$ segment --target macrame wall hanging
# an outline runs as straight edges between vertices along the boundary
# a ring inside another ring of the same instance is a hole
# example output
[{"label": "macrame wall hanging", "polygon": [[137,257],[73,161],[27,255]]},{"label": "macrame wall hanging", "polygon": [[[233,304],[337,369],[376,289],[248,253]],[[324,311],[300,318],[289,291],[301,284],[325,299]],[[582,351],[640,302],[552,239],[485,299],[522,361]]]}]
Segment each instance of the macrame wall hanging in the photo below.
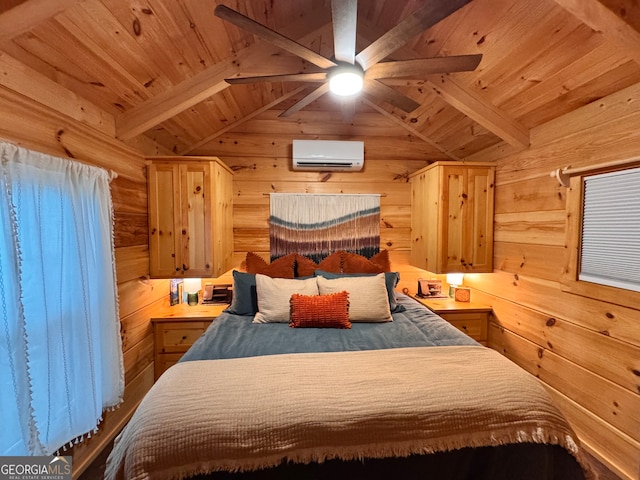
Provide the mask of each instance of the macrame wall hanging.
[{"label": "macrame wall hanging", "polygon": [[379,252],[380,240],[380,195],[360,194],[294,194],[276,193],[270,195],[270,255],[272,260],[291,253],[298,253],[313,259],[318,262],[335,251],[343,250],[369,257]]}]

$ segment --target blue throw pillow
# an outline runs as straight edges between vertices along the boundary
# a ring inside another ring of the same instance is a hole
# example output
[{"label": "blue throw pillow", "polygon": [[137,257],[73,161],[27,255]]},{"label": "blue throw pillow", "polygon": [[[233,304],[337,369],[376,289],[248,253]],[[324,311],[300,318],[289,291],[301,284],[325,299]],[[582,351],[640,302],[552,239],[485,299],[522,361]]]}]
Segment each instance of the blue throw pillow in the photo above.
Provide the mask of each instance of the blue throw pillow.
[{"label": "blue throw pillow", "polygon": [[[400,277],[399,272],[385,272],[385,283],[388,295],[391,314],[405,311],[407,309],[402,305],[397,303],[394,290],[399,281]],[[317,276],[321,276],[327,279],[332,279],[345,277],[374,276],[378,274],[354,273],[333,273],[320,270],[315,270],[314,274]]]},{"label": "blue throw pillow", "polygon": [[224,312],[240,315],[249,315],[253,316],[257,313],[258,309],[256,282],[255,274],[252,274],[233,270],[233,297],[231,305]]}]

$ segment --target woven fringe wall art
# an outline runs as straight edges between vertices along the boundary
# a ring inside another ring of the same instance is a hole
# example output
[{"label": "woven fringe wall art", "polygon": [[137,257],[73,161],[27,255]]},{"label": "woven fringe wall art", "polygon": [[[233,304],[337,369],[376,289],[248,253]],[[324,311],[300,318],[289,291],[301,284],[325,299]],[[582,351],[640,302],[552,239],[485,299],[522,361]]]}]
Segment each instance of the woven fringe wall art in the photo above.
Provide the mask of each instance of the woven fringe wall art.
[{"label": "woven fringe wall art", "polygon": [[270,194],[270,255],[272,261],[290,253],[299,253],[319,262],[333,252],[343,250],[369,257],[379,252],[380,238],[380,195],[358,194],[277,194]]}]

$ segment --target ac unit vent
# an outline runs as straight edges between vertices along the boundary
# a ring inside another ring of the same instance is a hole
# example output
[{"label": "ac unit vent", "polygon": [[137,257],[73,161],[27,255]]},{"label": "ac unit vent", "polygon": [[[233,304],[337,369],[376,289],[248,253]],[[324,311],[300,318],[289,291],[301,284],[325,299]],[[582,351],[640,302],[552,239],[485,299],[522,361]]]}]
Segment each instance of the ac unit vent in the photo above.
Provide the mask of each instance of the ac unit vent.
[{"label": "ac unit vent", "polygon": [[293,140],[293,170],[298,171],[358,171],[362,170],[364,162],[364,143],[360,141],[341,141],[319,140]]}]

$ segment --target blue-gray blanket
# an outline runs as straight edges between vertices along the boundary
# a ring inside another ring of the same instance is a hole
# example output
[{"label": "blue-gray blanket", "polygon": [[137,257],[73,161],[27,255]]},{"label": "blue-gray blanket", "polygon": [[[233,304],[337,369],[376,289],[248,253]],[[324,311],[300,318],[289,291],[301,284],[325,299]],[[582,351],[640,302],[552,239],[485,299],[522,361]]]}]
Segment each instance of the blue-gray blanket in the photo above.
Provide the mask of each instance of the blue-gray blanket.
[{"label": "blue-gray blanket", "polygon": [[393,313],[393,322],[377,323],[353,323],[351,329],[313,328],[292,328],[285,323],[252,324],[253,316],[243,316],[226,313],[221,314],[187,352],[180,361],[234,358],[288,353],[323,352],[383,349],[408,347],[458,345],[481,345],[413,299],[403,294],[397,294],[398,303],[405,307],[405,312]]}]

